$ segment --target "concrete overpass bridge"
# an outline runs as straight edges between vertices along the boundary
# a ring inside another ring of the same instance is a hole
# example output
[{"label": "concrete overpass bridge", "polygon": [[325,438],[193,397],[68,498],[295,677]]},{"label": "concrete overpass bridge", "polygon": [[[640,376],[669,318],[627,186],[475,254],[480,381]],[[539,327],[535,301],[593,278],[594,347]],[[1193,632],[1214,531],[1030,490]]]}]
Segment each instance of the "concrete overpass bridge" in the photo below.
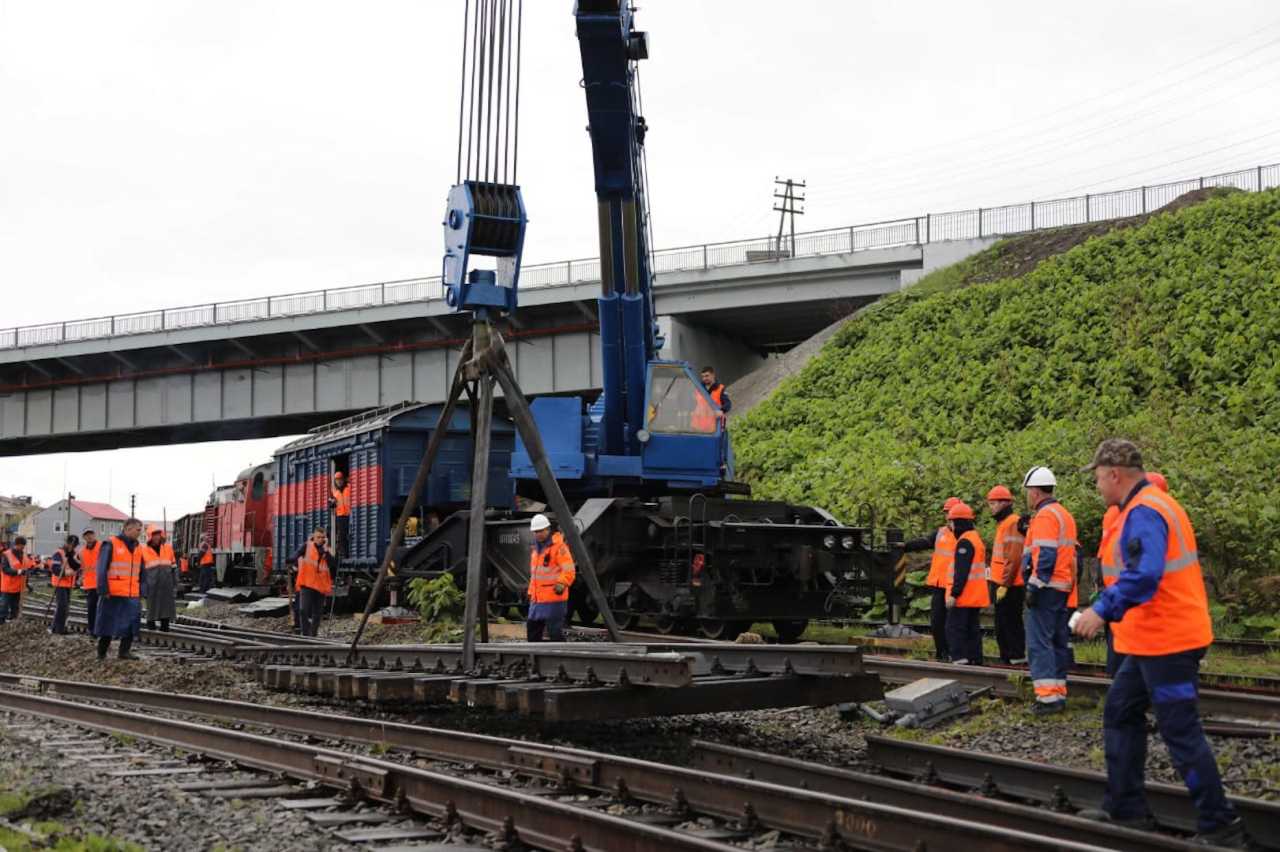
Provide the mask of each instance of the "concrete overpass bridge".
[{"label": "concrete overpass bridge", "polygon": [[[469,324],[443,303],[439,279],[417,279],[42,325],[0,332],[0,456],[294,434],[365,409],[407,400],[442,401]],[[848,229],[846,243],[802,257],[761,244],[725,244],[658,253],[655,300],[668,342],[663,356],[716,364],[730,381],[864,304],[898,289],[928,266],[947,261],[946,243],[860,247],[854,229]],[[598,260],[529,266],[522,275],[519,313],[507,332],[522,387],[530,394],[591,392],[601,385],[597,320]]]}]

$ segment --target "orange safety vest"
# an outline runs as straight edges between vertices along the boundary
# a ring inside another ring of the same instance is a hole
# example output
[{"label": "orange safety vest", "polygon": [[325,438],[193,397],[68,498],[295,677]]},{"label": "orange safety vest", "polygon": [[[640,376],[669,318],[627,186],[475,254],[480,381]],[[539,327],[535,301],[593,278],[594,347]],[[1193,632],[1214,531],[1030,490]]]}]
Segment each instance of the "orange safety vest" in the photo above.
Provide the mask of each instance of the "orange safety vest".
[{"label": "orange safety vest", "polygon": [[95,541],[92,547],[85,545],[81,546],[79,556],[82,565],[81,588],[86,591],[97,589],[97,567],[103,541]]},{"label": "orange safety vest", "polygon": [[950,528],[946,526],[941,526],[935,535],[935,545],[931,559],[930,567],[926,582],[927,586],[939,588],[944,587],[952,564],[954,560],[956,539]]},{"label": "orange safety vest", "polygon": [[[570,589],[576,577],[576,572],[570,550],[561,533],[556,532],[546,547],[539,551],[536,545],[531,548],[530,567],[530,580],[528,588],[528,594],[531,604],[567,601]],[[563,591],[557,595],[554,587],[558,584],[563,585]]]},{"label": "orange safety vest", "polygon": [[147,544],[142,545],[144,561],[144,567],[151,568],[164,564],[173,565],[177,563],[172,546],[167,542],[161,544],[158,551]]},{"label": "orange safety vest", "polygon": [[1104,588],[1109,587],[1116,582],[1124,564],[1116,559],[1117,551],[1115,544],[1121,530],[1118,522],[1120,515],[1120,509],[1115,506],[1109,506],[1102,519],[1102,532],[1097,555],[1100,561],[1101,581]]},{"label": "orange safety vest", "polygon": [[1015,587],[1024,585],[1021,569],[1024,536],[1017,531],[1019,516],[1012,512],[998,523],[994,535],[990,567],[991,579],[1001,586]]},{"label": "orange safety vest", "polygon": [[189,560],[187,556],[179,557],[179,565],[181,574],[185,574],[189,573]]},{"label": "orange safety vest", "polygon": [[[1078,546],[1076,525],[1074,519],[1062,505],[1055,500],[1042,505],[1033,515],[1027,532],[1024,550],[1030,553],[1030,575],[1026,582],[1030,586],[1038,588],[1046,587],[1068,592],[1067,606],[1074,608],[1077,603],[1077,583],[1076,570]],[[1053,571],[1047,584],[1035,573],[1040,552],[1042,547],[1056,547],[1056,556]]]},{"label": "orange safety vest", "polygon": [[695,393],[695,408],[690,417],[690,431],[702,434],[715,434],[719,420],[717,410],[713,409],[701,393]]},{"label": "orange safety vest", "polygon": [[54,588],[73,588],[77,574],[74,570],[67,574],[68,567],[65,553],[63,557],[61,562],[56,564],[56,570],[51,569],[50,582]]},{"label": "orange safety vest", "polygon": [[320,551],[313,542],[308,541],[304,555],[298,562],[298,572],[295,586],[295,590],[300,590],[305,587],[318,591],[325,595],[331,595],[334,587],[327,560],[322,563]]},{"label": "orange safety vest", "polygon": [[351,511],[350,496],[350,484],[341,489],[334,487],[331,490],[331,495],[334,499],[336,503],[334,510],[336,516],[341,517],[349,516]]},{"label": "orange safety vest", "polygon": [[950,560],[946,577],[947,581],[946,587],[950,589],[958,607],[982,608],[990,604],[988,585],[988,566],[986,560],[986,548],[977,530],[968,530],[957,539],[956,544],[961,540],[970,541],[974,547],[974,556],[966,584],[958,595],[954,589],[955,575],[955,556]]},{"label": "orange safety vest", "polygon": [[1115,562],[1123,564],[1121,534],[1130,512],[1137,506],[1145,506],[1159,513],[1168,527],[1168,540],[1164,560],[1164,572],[1154,596],[1147,602],[1129,609],[1120,621],[1110,624],[1116,652],[1144,656],[1158,656],[1206,647],[1213,642],[1212,626],[1194,531],[1186,512],[1171,496],[1148,483],[1121,511],[1117,523],[1117,533],[1112,544]]},{"label": "orange safety vest", "polygon": [[202,553],[198,564],[202,567],[214,564],[215,558],[211,547],[210,549],[202,551]]},{"label": "orange safety vest", "polygon": [[131,553],[121,538],[115,536],[111,538],[112,553],[107,575],[108,596],[135,598],[140,597],[140,583],[145,545],[138,544]]},{"label": "orange safety vest", "polygon": [[12,569],[20,573],[18,577],[0,573],[0,593],[19,594],[24,590],[25,577],[21,575],[35,567],[35,560],[25,552],[20,558],[15,557],[15,553],[11,548],[4,553]]}]

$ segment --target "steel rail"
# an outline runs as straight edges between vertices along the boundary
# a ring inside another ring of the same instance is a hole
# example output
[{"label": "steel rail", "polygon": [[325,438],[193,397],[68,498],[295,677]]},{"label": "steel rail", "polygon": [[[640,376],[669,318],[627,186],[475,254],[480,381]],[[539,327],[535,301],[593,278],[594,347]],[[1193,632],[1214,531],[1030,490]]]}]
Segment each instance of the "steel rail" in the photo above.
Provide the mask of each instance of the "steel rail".
[{"label": "steel rail", "polygon": [[[875,735],[866,735],[868,759],[888,773],[915,778],[928,777],[939,782],[971,789],[994,789],[1005,795],[1038,802],[1066,804],[1076,808],[1095,807],[1102,801],[1106,787],[1106,776],[1101,773],[1002,756],[913,742]],[[1146,799],[1159,824],[1182,831],[1195,831],[1195,809],[1185,788],[1168,784],[1147,782]],[[1256,843],[1267,849],[1280,849],[1280,803],[1232,795],[1229,799],[1243,818]]]},{"label": "steel rail", "polygon": [[[867,670],[880,675],[886,682],[907,683],[923,677],[946,677],[975,688],[991,687],[997,696],[1009,698],[1023,697],[1025,689],[1030,682],[1029,675],[1023,671],[903,659],[868,654],[864,659]],[[1280,697],[1250,693],[1201,688],[1199,692],[1200,711],[1207,715],[1274,721],[1280,721]],[[1083,695],[1099,698],[1105,696],[1111,682],[1108,678],[1068,676],[1068,694]]]},{"label": "steel rail", "polygon": [[675,830],[562,803],[509,788],[332,749],[188,722],[0,689],[0,707],[22,713],[53,719],[112,734],[130,735],[168,747],[190,751],[306,781],[346,789],[366,799],[411,810],[436,819],[457,820],[476,830],[512,834],[528,845],[547,850],[633,850],[639,852],[686,850],[693,852],[732,852],[733,846]]},{"label": "steel rail", "polygon": [[[1078,820],[1048,820],[1027,832],[939,813],[937,808],[912,809],[893,803],[863,801],[821,792],[566,747],[548,746],[491,736],[223,700],[0,673],[0,683],[152,709],[160,709],[288,730],[302,734],[400,748],[423,756],[550,779],[591,790],[703,814],[825,841],[838,840],[863,850],[946,848],[954,842],[978,844],[977,848],[996,850],[1039,849],[1074,850],[1115,848],[1114,842],[1146,836],[1121,829],[1096,834],[1110,842],[1098,846],[1079,841]],[[403,769],[400,764],[354,758],[350,753],[338,752],[349,763],[377,765],[390,781],[390,768]],[[1057,823],[1071,829],[1046,838],[1045,826]],[[1158,850],[1181,849],[1182,845],[1144,845],[1127,848]],[[0,706],[6,706],[15,692],[0,688]],[[89,709],[87,718],[96,719],[94,706],[74,703],[70,706]],[[383,794],[392,799],[397,792],[389,782]],[[169,721],[146,716],[162,726]]]},{"label": "steel rail", "polygon": [[709,772],[753,779],[792,788],[810,790],[848,798],[861,798],[963,819],[977,819],[985,824],[1137,852],[1145,850],[1186,850],[1203,848],[1183,840],[1085,819],[1055,811],[873,774],[808,762],[766,753],[694,740],[691,767]]}]

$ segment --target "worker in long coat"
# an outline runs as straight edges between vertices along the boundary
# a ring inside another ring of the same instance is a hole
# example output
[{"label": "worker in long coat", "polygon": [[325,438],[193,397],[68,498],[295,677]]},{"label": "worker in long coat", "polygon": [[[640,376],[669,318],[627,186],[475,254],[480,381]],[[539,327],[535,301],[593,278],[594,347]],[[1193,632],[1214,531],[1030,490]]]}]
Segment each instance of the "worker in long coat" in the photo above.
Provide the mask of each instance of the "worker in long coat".
[{"label": "worker in long coat", "polygon": [[138,540],[143,524],[135,518],[128,518],[120,535],[110,537],[103,545],[97,567],[98,585],[100,597],[94,630],[94,635],[98,638],[97,653],[99,661],[105,660],[112,638],[120,638],[119,655],[120,659],[137,659],[129,653],[133,640],[140,633],[141,603],[147,592],[147,579],[143,564],[143,545]]},{"label": "worker in long coat", "polygon": [[147,581],[146,606],[146,623],[148,629],[155,630],[159,620],[160,631],[167,632],[171,621],[176,615],[176,559],[172,545],[168,544],[163,528],[152,524],[147,527],[147,541],[143,548],[143,563]]}]

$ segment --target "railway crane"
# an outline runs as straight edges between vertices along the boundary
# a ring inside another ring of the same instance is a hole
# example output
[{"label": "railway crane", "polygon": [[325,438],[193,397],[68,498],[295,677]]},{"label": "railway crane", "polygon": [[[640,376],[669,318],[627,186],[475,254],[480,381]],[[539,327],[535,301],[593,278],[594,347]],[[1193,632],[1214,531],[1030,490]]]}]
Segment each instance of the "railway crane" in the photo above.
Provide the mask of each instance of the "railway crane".
[{"label": "railway crane", "polygon": [[[588,117],[598,214],[601,284],[598,302],[602,391],[598,397],[544,396],[533,401],[530,409],[556,481],[574,516],[558,520],[579,529],[614,614],[624,627],[649,618],[664,632],[697,628],[712,638],[732,638],[753,622],[770,621],[784,641],[797,639],[809,620],[869,606],[879,590],[893,603],[902,577],[901,548],[876,540],[873,522],[845,525],[820,508],[751,498],[748,486],[734,481],[725,420],[687,362],[660,358],[663,343],[655,312],[644,150],[648,127],[640,108],[638,65],[649,57],[649,36],[635,27],[635,9],[623,0],[578,0],[574,10]],[[518,128],[520,0],[479,0],[463,33],[473,52],[464,62],[457,184],[450,190],[444,223],[446,299],[457,310],[492,319],[515,314],[527,216],[509,150],[511,129]],[[486,520],[488,600],[497,612],[520,606],[527,579],[528,523],[518,515],[491,515]],[[459,514],[400,556],[401,576],[447,570],[463,575],[469,522]],[[528,446],[520,439],[511,457],[510,476],[517,494],[532,501],[549,502]],[[595,620],[593,597],[575,585],[570,601],[581,620]],[[503,106],[515,68],[516,120]],[[479,268],[484,257],[494,268]]]}]

